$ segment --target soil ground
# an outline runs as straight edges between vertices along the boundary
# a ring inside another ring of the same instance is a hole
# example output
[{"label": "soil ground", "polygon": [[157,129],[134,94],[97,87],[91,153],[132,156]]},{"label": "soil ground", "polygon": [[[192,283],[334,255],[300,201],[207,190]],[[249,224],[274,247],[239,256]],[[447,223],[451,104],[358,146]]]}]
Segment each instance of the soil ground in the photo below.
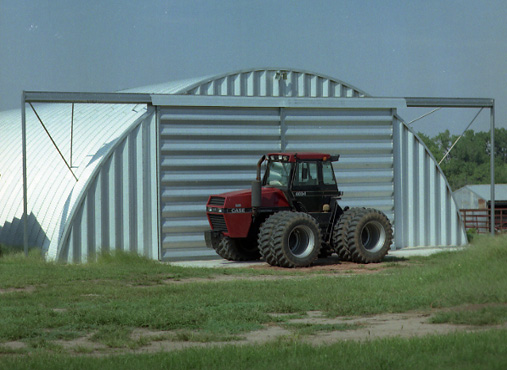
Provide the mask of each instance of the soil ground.
[{"label": "soil ground", "polygon": [[[388,337],[398,337],[407,338],[434,334],[440,335],[458,331],[472,332],[496,328],[507,329],[507,324],[492,326],[477,326],[442,324],[432,324],[428,320],[439,311],[435,310],[431,312],[419,312],[393,313],[370,316],[356,317],[344,317],[328,318],[318,311],[307,312],[306,317],[287,320],[283,324],[275,323],[276,318],[284,315],[272,314],[274,321],[265,325],[262,329],[244,334],[239,339],[222,342],[194,342],[190,340],[176,340],[178,332],[164,331],[155,331],[144,329],[135,329],[131,334],[131,339],[135,341],[142,340],[145,344],[135,349],[123,348],[111,348],[91,340],[93,333],[71,340],[57,340],[53,343],[60,346],[64,352],[71,354],[80,354],[92,356],[101,356],[114,354],[135,353],[152,353],[162,351],[171,351],[189,348],[196,348],[229,345],[261,344],[278,339],[294,337],[302,342],[314,345],[329,344],[346,340],[363,341]],[[327,331],[318,331],[312,334],[295,336],[294,332],[290,329],[292,325],[331,325],[342,325],[342,329]],[[28,347],[24,342],[13,341],[1,344],[5,348],[16,350],[22,350]],[[468,306],[455,308],[460,310],[477,309],[477,307]]]}]

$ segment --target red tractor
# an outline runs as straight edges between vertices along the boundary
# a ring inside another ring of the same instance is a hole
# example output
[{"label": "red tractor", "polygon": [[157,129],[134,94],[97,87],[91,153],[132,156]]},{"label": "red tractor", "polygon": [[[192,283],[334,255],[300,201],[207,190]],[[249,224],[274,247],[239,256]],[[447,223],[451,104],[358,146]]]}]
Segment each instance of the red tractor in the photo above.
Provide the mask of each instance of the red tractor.
[{"label": "red tractor", "polygon": [[[343,260],[364,263],[380,262],[387,253],[392,241],[392,227],[387,217],[379,210],[364,208],[341,208],[338,202],[343,194],[338,189],[333,169],[332,162],[339,160],[339,156],[319,153],[272,153],[261,157],[257,165],[257,178],[252,184],[252,189],[231,192],[210,196],[206,207],[207,215],[211,230],[204,231],[207,246],[213,248],[223,258],[234,261],[256,260],[262,258],[271,265],[285,267],[302,267],[311,265],[319,256],[327,256],[335,252]],[[261,182],[261,165],[267,160],[266,170]]]}]

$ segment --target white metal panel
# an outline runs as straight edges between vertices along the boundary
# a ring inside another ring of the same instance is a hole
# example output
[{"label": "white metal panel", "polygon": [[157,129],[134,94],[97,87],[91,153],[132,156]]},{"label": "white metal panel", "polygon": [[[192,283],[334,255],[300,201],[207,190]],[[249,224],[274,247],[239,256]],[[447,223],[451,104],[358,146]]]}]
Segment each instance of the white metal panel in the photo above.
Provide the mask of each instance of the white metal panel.
[{"label": "white metal panel", "polygon": [[393,219],[392,109],[345,109],[293,108],[173,107],[165,107],[160,110],[160,163],[161,235],[164,258],[201,253],[204,246],[203,231],[209,228],[205,213],[205,205],[209,195],[248,187],[255,176],[255,166],[261,155],[271,151],[317,151],[343,154],[341,160],[335,165],[340,188],[346,193],[342,205],[372,207],[383,210]]},{"label": "white metal panel", "polygon": [[160,184],[161,238],[164,258],[173,257],[181,253],[188,255],[194,253],[203,254],[194,250],[204,248],[203,231],[209,228],[205,214],[205,205],[210,194],[248,188],[255,175],[256,164],[261,155],[267,152],[280,150],[279,108],[224,108],[190,107],[188,108],[163,108],[160,112]]},{"label": "white metal panel", "polygon": [[395,156],[395,205],[396,221],[395,232],[395,244],[397,249],[414,246],[440,246],[463,245],[467,242],[465,230],[450,188],[444,175],[433,157],[418,136],[413,133],[409,127],[399,120],[395,120],[394,150]]},{"label": "white metal panel", "polygon": [[[31,108],[28,104],[26,109],[27,124],[28,216],[29,245],[41,247],[46,251],[53,238],[58,236],[62,212],[66,213],[65,204],[74,187],[76,182],[39,122]],[[76,104],[74,110],[74,125],[72,159],[72,169],[80,181],[86,181],[87,169],[96,165],[96,158],[137,119],[146,112],[145,106],[139,106],[120,104]],[[10,245],[23,245],[23,197],[21,151],[21,113],[18,111],[0,112],[0,199],[2,203],[0,210],[0,242]],[[41,104],[32,104],[68,162],[71,156],[70,146],[71,138],[72,104]]]},{"label": "white metal panel", "polygon": [[85,261],[90,257],[101,251],[123,250],[137,253],[158,260],[158,228],[152,226],[158,224],[158,199],[156,189],[157,177],[152,165],[157,162],[156,138],[157,133],[155,112],[153,108],[151,114],[147,114],[136,122],[132,126],[99,160],[100,164],[88,177],[88,181],[80,185],[75,198],[69,198],[67,206],[72,210],[67,218],[61,219],[62,231],[59,240],[54,240],[50,247],[49,256],[71,262]]}]

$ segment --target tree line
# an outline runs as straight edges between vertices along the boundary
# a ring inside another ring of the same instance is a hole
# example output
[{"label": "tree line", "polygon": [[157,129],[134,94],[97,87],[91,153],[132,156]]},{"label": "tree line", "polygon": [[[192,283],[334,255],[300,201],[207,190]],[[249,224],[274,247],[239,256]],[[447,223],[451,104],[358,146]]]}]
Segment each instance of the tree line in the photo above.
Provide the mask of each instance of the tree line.
[{"label": "tree line", "polygon": [[[475,132],[472,130],[467,130],[440,165],[450,184],[453,191],[470,184],[490,184],[490,161],[491,145],[489,132]],[[503,128],[495,128],[495,145],[494,149],[495,161],[495,184],[507,183],[507,129]],[[431,137],[419,132],[418,134],[439,163],[440,161],[460,135],[451,135],[448,129],[438,135]]]}]

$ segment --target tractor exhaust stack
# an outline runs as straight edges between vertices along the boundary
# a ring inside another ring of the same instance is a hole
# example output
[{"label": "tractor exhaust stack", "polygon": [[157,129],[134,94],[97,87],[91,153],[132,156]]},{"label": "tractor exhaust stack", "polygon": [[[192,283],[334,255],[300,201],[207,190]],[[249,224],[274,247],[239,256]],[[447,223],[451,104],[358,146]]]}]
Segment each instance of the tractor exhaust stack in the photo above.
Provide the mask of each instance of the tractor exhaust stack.
[{"label": "tractor exhaust stack", "polygon": [[253,214],[254,213],[255,215],[259,207],[261,207],[262,188],[261,185],[261,166],[266,157],[263,155],[257,164],[257,173],[256,180],[252,182],[251,202]]}]

